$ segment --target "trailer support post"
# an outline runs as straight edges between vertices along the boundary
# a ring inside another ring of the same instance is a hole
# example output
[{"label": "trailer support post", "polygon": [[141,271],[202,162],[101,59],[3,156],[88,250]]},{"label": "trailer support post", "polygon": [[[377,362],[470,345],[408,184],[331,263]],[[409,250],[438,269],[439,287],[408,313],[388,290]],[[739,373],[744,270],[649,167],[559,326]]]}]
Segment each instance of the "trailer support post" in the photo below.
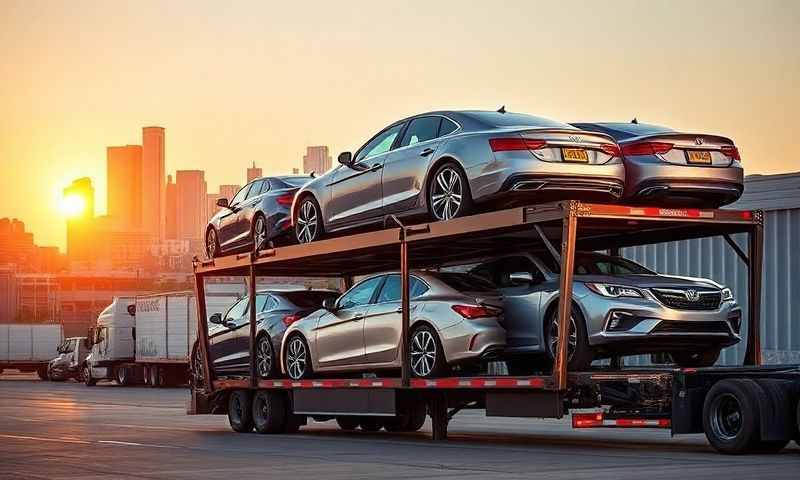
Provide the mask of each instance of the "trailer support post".
[{"label": "trailer support post", "polygon": [[553,383],[556,390],[561,391],[566,390],[567,384],[568,342],[572,303],[572,296],[574,261],[577,227],[577,213],[578,201],[569,201],[562,204],[564,211],[562,230],[559,297],[558,304],[558,324],[559,340],[555,354],[553,370]]},{"label": "trailer support post", "polygon": [[255,389],[258,384],[258,380],[256,366],[256,310],[256,280],[254,260],[256,256],[251,256],[249,272],[248,294],[249,296],[248,302],[249,330],[249,360],[250,386]]},{"label": "trailer support post", "polygon": [[[198,343],[200,350],[203,365],[202,366],[206,385],[202,386],[209,392],[213,391],[213,383],[208,346],[209,341],[208,336],[207,311],[206,306],[204,276],[195,272],[195,294],[197,309]],[[191,366],[193,359],[190,359]]]},{"label": "trailer support post", "polygon": [[403,387],[409,387],[410,385],[410,347],[408,339],[410,322],[409,278],[408,251],[408,244],[406,240],[406,228],[401,225],[400,232],[401,294],[401,334],[400,339],[401,365],[401,383]]},{"label": "trailer support post", "polygon": [[748,324],[747,345],[743,364],[750,366],[761,366],[761,354],[760,327],[762,272],[763,264],[763,211],[754,211],[754,218],[755,222],[748,234],[748,254],[749,260],[748,267]]}]

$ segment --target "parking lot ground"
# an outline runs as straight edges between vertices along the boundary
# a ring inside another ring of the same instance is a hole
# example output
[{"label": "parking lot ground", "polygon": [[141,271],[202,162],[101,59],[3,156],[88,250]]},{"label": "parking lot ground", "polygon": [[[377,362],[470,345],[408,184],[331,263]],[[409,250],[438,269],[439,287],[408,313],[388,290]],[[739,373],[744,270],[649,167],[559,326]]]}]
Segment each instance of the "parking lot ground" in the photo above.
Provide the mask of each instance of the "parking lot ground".
[{"label": "parking lot ground", "polygon": [[226,416],[186,416],[187,390],[126,387],[104,382],[92,388],[73,382],[41,382],[33,376],[6,372],[0,379],[0,479],[110,479],[214,479],[279,478],[326,480],[364,478],[486,479],[513,478],[625,479],[752,478],[800,478],[800,449],[794,443],[778,455],[723,456],[714,452],[701,434],[671,438],[666,430],[572,430],[567,421],[483,417],[482,412],[461,412],[450,425],[451,441],[438,443],[430,442],[428,424],[421,433],[405,434],[343,432],[332,422],[313,422],[294,435],[236,434],[229,429]]}]

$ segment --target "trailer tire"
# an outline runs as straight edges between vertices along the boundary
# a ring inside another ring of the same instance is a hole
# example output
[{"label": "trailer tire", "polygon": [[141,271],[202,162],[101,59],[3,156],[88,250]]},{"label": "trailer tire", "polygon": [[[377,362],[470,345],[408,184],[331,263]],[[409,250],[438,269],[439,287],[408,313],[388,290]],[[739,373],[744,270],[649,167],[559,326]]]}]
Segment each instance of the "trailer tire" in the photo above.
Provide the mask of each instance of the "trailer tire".
[{"label": "trailer tire", "polygon": [[336,418],[336,422],[340,429],[347,431],[352,431],[359,427],[359,421],[357,417],[347,416],[341,416]]},{"label": "trailer tire", "polygon": [[263,434],[273,434],[282,432],[287,424],[289,415],[286,398],[282,393],[265,390],[258,390],[253,397],[252,406],[252,419],[256,432]]},{"label": "trailer tire", "polygon": [[89,364],[84,364],[83,369],[82,367],[83,373],[83,380],[86,386],[91,387],[96,385],[97,381],[96,379],[92,378],[91,373],[91,368],[87,365]]},{"label": "trailer tire", "polygon": [[228,418],[231,429],[239,433],[247,433],[253,430],[254,424],[252,413],[252,402],[250,392],[246,390],[234,390],[230,395],[228,401]]},{"label": "trailer tire", "polygon": [[426,421],[427,415],[427,409],[424,404],[420,404],[414,406],[411,410],[409,417],[409,422],[407,426],[407,431],[411,432],[415,432],[421,429]]},{"label": "trailer tire", "polygon": [[767,428],[771,432],[779,431],[778,439],[762,440],[754,449],[760,453],[776,453],[783,449],[792,439],[794,432],[794,426],[792,421],[794,414],[789,393],[783,386],[781,381],[773,379],[757,379],[756,382],[765,395],[762,399],[762,406],[768,405],[768,408],[761,408],[761,438]]},{"label": "trailer tire", "polygon": [[361,430],[369,432],[378,432],[384,427],[384,423],[381,419],[373,417],[361,417],[359,420],[359,425]]},{"label": "trailer tire", "polygon": [[130,384],[130,371],[125,367],[118,367],[116,370],[116,379],[119,385],[125,386]]},{"label": "trailer tire", "polygon": [[706,437],[713,448],[720,453],[729,454],[742,454],[753,450],[760,443],[760,411],[758,398],[761,391],[757,383],[750,379],[725,379],[719,381],[710,389],[705,398],[703,409],[703,427]]}]

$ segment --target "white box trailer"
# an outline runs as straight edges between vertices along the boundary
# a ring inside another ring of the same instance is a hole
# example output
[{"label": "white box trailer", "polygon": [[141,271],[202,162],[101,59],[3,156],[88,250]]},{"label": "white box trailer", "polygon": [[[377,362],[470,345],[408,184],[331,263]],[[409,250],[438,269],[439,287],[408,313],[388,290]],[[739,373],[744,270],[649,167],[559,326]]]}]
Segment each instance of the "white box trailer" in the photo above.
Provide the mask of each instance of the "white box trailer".
[{"label": "white box trailer", "polygon": [[61,324],[0,324],[0,373],[6,369],[15,369],[25,372],[36,372],[43,379],[47,379],[47,363],[58,354],[57,349],[63,340],[63,329]]}]

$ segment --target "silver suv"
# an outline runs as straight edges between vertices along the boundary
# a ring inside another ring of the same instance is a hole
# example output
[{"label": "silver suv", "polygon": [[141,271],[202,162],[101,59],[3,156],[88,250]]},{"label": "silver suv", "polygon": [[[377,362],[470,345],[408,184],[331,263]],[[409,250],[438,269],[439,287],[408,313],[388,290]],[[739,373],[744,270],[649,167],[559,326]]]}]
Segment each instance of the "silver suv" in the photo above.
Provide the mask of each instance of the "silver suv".
[{"label": "silver suv", "polygon": [[[669,353],[678,365],[684,367],[711,366],[717,361],[721,348],[740,342],[741,310],[734,299],[731,290],[708,279],[661,275],[627,259],[590,252],[577,252],[575,258],[573,305],[569,341],[569,369],[586,369],[594,359],[613,356],[652,353]],[[559,281],[559,264],[548,254],[519,253],[492,259],[473,267],[469,272],[493,282],[503,294],[508,364],[511,373],[523,373],[530,364],[530,356],[545,353],[552,359],[558,341],[557,312]]]}]

